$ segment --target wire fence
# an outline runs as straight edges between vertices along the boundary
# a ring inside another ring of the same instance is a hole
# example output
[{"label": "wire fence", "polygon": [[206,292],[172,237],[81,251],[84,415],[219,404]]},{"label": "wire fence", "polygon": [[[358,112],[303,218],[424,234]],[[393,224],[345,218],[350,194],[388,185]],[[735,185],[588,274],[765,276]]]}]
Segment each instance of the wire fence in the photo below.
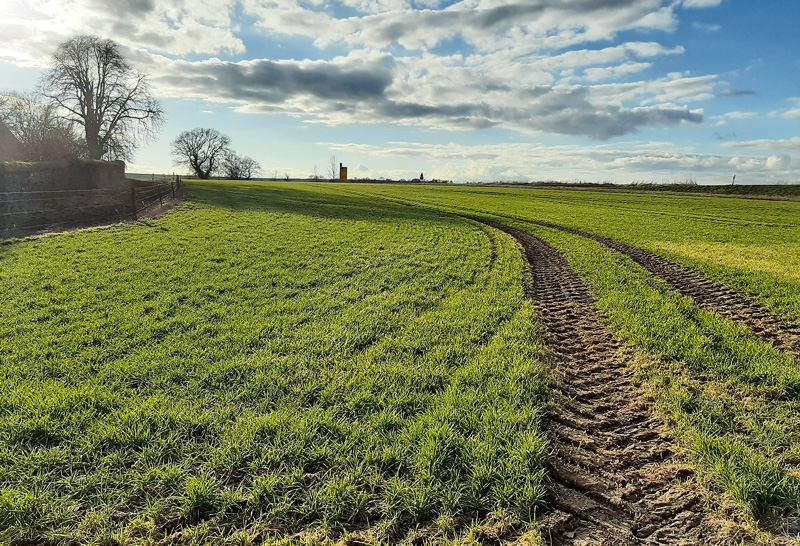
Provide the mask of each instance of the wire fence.
[{"label": "wire fence", "polygon": [[163,206],[166,200],[177,198],[183,186],[180,176],[175,176],[171,179],[158,182],[128,179],[128,183],[115,188],[69,189],[18,191],[0,191],[0,239],[24,236],[43,231],[85,227],[140,219],[156,206]]},{"label": "wire fence", "polygon": [[180,175],[173,173],[174,174],[152,173],[126,173],[126,179],[147,182],[162,182],[167,183],[180,178]]},{"label": "wire fence", "polygon": [[137,220],[140,213],[152,207],[157,203],[163,207],[165,197],[175,199],[182,186],[182,181],[180,175],[175,175],[174,179],[169,181],[153,185],[138,186],[134,183],[131,187],[131,200],[133,219]]}]

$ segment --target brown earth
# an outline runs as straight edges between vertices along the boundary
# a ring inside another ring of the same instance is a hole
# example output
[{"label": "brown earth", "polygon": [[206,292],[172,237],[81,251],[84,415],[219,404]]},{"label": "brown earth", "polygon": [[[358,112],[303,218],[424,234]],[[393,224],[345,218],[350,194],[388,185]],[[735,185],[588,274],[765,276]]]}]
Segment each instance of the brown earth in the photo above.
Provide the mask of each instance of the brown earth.
[{"label": "brown earth", "polygon": [[601,323],[591,291],[558,251],[540,239],[514,228],[490,222],[483,222],[513,236],[523,248],[533,276],[533,284],[528,294],[539,308],[558,383],[556,390],[563,395],[556,408],[547,414],[544,424],[552,446],[551,473],[553,480],[548,502],[555,509],[544,524],[543,537],[548,545],[731,544],[730,532],[714,518],[712,504],[693,478],[693,470],[681,461],[670,441],[663,436],[660,425],[644,396],[635,386],[622,345]]},{"label": "brown earth", "polygon": [[702,277],[693,271],[648,251],[609,239],[583,232],[545,223],[520,220],[527,223],[554,229],[593,240],[628,256],[652,274],[666,281],[682,294],[693,299],[699,306],[712,310],[749,329],[756,335],[779,349],[795,354],[800,354],[800,326],[792,323],[787,319],[774,314],[742,293],[725,287]]}]

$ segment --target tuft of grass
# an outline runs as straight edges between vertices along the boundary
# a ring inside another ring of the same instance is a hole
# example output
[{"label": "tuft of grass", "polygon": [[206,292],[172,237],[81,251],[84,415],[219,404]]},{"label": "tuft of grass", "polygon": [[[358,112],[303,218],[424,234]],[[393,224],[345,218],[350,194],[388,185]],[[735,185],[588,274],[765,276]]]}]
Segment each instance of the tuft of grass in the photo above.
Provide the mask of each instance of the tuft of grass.
[{"label": "tuft of grass", "polygon": [[203,473],[196,477],[190,477],[186,482],[183,498],[186,515],[192,519],[198,519],[215,511],[220,503],[219,498],[216,479],[210,474]]},{"label": "tuft of grass", "polygon": [[798,476],[786,472],[786,468],[773,458],[765,457],[761,454],[750,449],[742,442],[734,438],[717,438],[709,435],[695,434],[689,437],[688,444],[696,458],[722,486],[731,497],[752,509],[756,517],[768,517],[787,510],[796,514],[800,512],[800,480]]}]

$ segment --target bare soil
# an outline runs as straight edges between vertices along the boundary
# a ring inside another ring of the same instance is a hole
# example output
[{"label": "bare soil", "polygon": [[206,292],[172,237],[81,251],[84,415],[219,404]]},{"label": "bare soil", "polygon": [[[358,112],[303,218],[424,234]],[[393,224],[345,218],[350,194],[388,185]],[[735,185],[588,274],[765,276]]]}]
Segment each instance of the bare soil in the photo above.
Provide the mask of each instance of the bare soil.
[{"label": "bare soil", "polygon": [[545,416],[544,425],[552,445],[551,472],[553,480],[548,500],[554,512],[547,518],[543,531],[545,542],[552,545],[731,544],[730,530],[714,518],[714,504],[694,479],[693,470],[681,461],[674,446],[662,433],[661,426],[645,397],[634,385],[633,373],[627,365],[626,351],[601,322],[591,290],[557,250],[534,236],[501,224],[483,222],[513,236],[522,247],[531,268],[533,283],[528,295],[539,307],[558,382],[556,388],[564,398]]},{"label": "bare soil", "polygon": [[699,306],[712,310],[749,329],[756,335],[777,348],[793,354],[800,354],[800,326],[769,311],[743,293],[720,285],[701,276],[692,270],[677,264],[651,252],[606,238],[545,223],[525,221],[532,224],[554,229],[583,237],[595,241],[624,254],[629,257],[652,274],[666,281],[682,294],[693,299]]}]

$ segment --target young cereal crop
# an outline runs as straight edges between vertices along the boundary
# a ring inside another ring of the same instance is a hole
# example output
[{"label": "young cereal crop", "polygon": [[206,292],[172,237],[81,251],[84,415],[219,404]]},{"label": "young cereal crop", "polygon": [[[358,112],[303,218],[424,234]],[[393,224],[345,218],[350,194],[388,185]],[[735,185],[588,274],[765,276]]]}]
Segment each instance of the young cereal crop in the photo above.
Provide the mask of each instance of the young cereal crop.
[{"label": "young cereal crop", "polygon": [[33,542],[129,544],[279,541],[312,542],[356,534],[365,543],[419,536],[445,541],[487,525],[520,535],[543,502],[546,446],[538,425],[546,379],[532,306],[523,300],[524,264],[513,242],[476,224],[441,212],[337,193],[324,186],[204,182],[189,186],[194,202],[156,221],[11,241],[0,245],[0,289],[4,295],[0,344],[0,542],[18,544]]},{"label": "young cereal crop", "polygon": [[548,378],[537,312],[525,297],[527,278],[519,247],[507,234],[457,215],[479,217],[533,234],[559,249],[593,290],[603,321],[634,352],[638,380],[703,480],[776,529],[800,514],[800,404],[800,368],[797,356],[764,342],[746,328],[701,307],[617,251],[585,238],[513,219],[541,222],[607,237],[656,252],[748,294],[787,319],[800,321],[800,203],[653,195],[494,188],[192,182],[192,203],[158,221],[14,241],[0,245],[0,287],[7,296],[0,325],[0,536],[0,542],[206,543],[469,542],[498,538],[537,542],[536,516],[546,505],[548,447],[540,424]]},{"label": "young cereal crop", "polygon": [[745,329],[713,313],[699,309],[687,298],[675,293],[662,281],[655,279],[629,259],[592,241],[542,228],[532,228],[528,225],[525,229],[559,247],[577,270],[587,278],[598,295],[598,305],[617,334],[645,355],[639,361],[642,379],[658,399],[661,412],[702,472],[733,499],[740,502],[757,517],[771,517],[781,513],[800,514],[800,361],[795,357],[778,350],[755,338]]},{"label": "young cereal crop", "polygon": [[[511,219],[515,217],[558,225],[615,238],[653,250],[673,248],[666,256],[697,268],[702,273],[747,291],[791,320],[800,317],[800,282],[794,269],[800,258],[800,204],[724,199],[483,188],[411,188],[400,193],[396,187],[370,187],[360,191],[459,213],[475,215],[531,233],[558,248],[593,288],[605,320],[619,338],[637,350],[639,378],[655,398],[667,424],[705,478],[754,515],[781,529],[783,522],[796,520],[800,512],[800,361],[796,355],[772,347],[747,330],[713,312],[702,309],[625,256],[598,243],[577,236]],[[759,259],[722,258],[719,253],[706,252],[708,245],[728,245],[734,240],[739,243],[730,246],[734,257],[743,248]]]},{"label": "young cereal crop", "polygon": [[753,296],[778,313],[800,323],[800,210],[800,202],[685,196],[614,193],[607,192],[478,187],[409,187],[377,185],[358,187],[361,194],[377,195],[464,214],[490,214],[536,221],[587,232],[649,250]]}]

